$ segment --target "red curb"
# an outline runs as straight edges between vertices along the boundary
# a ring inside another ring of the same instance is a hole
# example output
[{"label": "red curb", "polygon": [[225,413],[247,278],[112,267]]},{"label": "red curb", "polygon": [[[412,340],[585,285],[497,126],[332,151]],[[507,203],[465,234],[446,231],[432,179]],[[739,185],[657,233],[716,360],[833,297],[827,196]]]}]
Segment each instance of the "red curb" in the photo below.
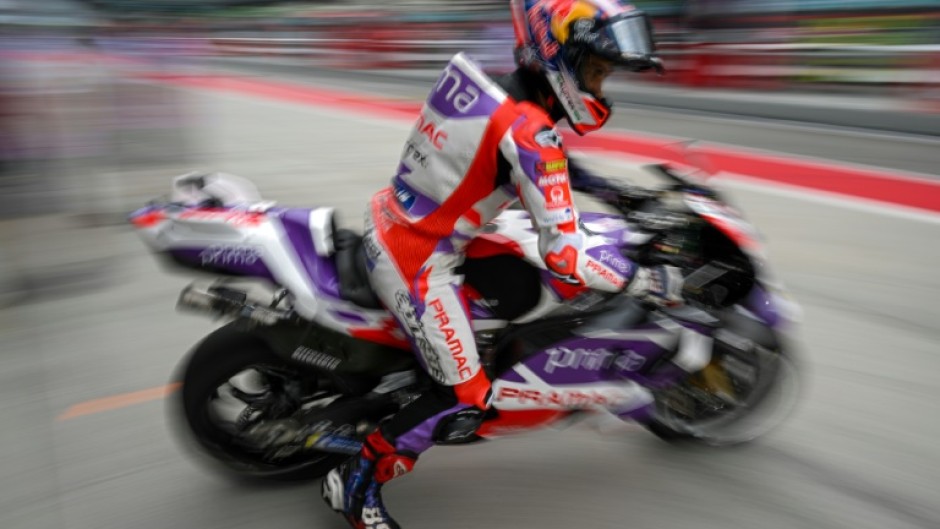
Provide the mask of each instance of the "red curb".
[{"label": "red curb", "polygon": [[[808,160],[702,143],[689,148],[692,152],[703,156],[712,170],[751,176],[761,180],[920,209],[932,212],[940,212],[940,181],[922,179],[875,168],[857,168],[832,162]],[[677,147],[680,141],[626,134],[596,133],[588,137],[579,137],[573,134],[564,135],[567,146],[582,149],[612,151],[683,164],[682,155]]]},{"label": "red curb", "polygon": [[916,208],[940,213],[940,181],[921,180],[906,176],[879,172],[875,170],[860,169],[821,162],[806,161],[769,155],[756,155],[724,148],[707,147],[706,154],[715,166],[732,173],[757,176],[761,179],[823,191]]},{"label": "red curb", "polygon": [[[692,152],[704,155],[713,170],[740,174],[767,181],[919,209],[936,213],[940,212],[940,181],[918,178],[877,168],[857,168],[832,162],[816,161],[718,146],[703,143],[692,147]],[[301,85],[224,76],[206,76],[150,74],[141,77],[174,85],[217,90],[345,110],[376,117],[413,120],[422,107],[422,103],[346,93]],[[679,163],[683,162],[676,145],[682,141],[625,133],[595,133],[583,138],[567,131],[564,135],[567,146],[577,149],[609,151]]]}]

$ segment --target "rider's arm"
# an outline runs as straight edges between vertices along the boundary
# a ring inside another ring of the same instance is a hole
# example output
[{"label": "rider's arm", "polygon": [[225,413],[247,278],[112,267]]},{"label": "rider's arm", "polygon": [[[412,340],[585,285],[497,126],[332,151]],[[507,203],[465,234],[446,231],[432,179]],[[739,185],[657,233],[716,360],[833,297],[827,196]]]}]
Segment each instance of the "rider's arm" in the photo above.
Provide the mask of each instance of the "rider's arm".
[{"label": "rider's arm", "polygon": [[579,229],[579,216],[572,199],[572,190],[569,181],[568,160],[551,125],[532,120],[523,120],[505,136],[500,145],[501,154],[512,164],[511,178],[523,205],[528,211],[539,234],[539,249],[549,271],[564,281],[604,291],[619,291],[624,289],[637,272],[638,267],[622,255],[618,247],[596,236],[589,236]]}]

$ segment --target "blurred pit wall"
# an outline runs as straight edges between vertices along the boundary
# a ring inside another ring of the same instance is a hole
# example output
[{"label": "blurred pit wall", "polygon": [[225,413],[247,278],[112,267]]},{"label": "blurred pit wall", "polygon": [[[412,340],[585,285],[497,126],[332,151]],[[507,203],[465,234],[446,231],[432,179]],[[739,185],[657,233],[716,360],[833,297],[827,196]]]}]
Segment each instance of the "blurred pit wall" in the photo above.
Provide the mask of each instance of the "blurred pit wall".
[{"label": "blurred pit wall", "polygon": [[133,69],[160,70],[162,62],[152,59],[143,64],[125,54],[112,54],[88,36],[69,30],[21,28],[0,34],[0,307],[28,296],[74,289],[85,289],[113,278],[117,270],[115,236],[125,229],[126,215],[149,199],[167,192],[170,177],[187,169],[194,155],[191,113],[180,91],[134,80]]},{"label": "blurred pit wall", "polygon": [[[652,14],[668,76],[631,76],[631,81],[672,85],[698,90],[727,89],[879,96],[921,101],[925,110],[940,110],[940,10],[935,0],[634,0],[634,4]],[[392,0],[385,2],[354,0],[346,2],[313,2],[294,7],[283,5],[212,11],[211,16],[185,18],[183,25],[152,19],[128,22],[129,27],[154,34],[163,29],[163,44],[172,49],[194,46],[215,57],[256,59],[290,65],[373,71],[438,70],[455,52],[466,51],[495,73],[513,68],[513,35],[507,2],[479,2],[428,0]]]},{"label": "blurred pit wall", "polygon": [[[660,47],[669,74],[661,78],[646,76],[643,81],[704,89],[708,88],[843,93],[850,95],[879,95],[940,101],[940,45],[884,46],[850,46],[834,44],[746,44],[671,43]],[[219,56],[275,59],[280,62],[340,69],[367,70],[393,70],[440,69],[457,51],[465,51],[491,71],[504,72],[514,65],[505,51],[513,46],[511,40],[401,38],[393,39],[378,34],[370,38],[350,40],[323,36],[303,38],[252,37],[218,37],[209,39],[210,49]],[[499,28],[487,28],[486,32],[497,33]]]}]

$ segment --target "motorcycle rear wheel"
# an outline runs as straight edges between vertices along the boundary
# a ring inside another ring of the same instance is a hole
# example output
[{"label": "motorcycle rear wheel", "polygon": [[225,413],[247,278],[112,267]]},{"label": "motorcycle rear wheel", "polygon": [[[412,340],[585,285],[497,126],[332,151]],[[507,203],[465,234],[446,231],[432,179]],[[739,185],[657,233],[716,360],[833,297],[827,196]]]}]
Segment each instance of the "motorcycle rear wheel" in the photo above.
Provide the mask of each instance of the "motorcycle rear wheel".
[{"label": "motorcycle rear wheel", "polygon": [[[253,370],[268,375],[272,374],[294,386],[302,384],[308,389],[315,388],[319,381],[297,371],[282,360],[262,341],[247,333],[236,332],[230,327],[224,327],[205,339],[193,349],[181,365],[173,380],[182,385],[168,404],[168,417],[172,430],[183,447],[194,454],[200,462],[225,476],[239,480],[264,480],[287,481],[309,480],[323,476],[348,456],[309,451],[274,460],[241,439],[231,423],[223,423],[213,411],[212,403],[220,398],[221,392],[228,390],[228,383],[234,376]],[[289,384],[273,383],[270,390],[285,393],[275,396],[276,405],[266,407],[260,421],[285,419],[299,409],[301,404],[286,388]],[[341,395],[321,395],[325,403]]]}]

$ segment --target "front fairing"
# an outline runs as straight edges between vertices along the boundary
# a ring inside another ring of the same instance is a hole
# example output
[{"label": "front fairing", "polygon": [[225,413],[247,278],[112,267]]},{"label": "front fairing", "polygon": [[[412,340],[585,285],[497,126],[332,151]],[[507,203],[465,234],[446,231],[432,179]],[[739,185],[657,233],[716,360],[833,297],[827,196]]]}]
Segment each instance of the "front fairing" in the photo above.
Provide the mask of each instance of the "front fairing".
[{"label": "front fairing", "polygon": [[752,263],[755,275],[755,283],[749,294],[739,303],[738,308],[775,329],[798,322],[801,317],[801,310],[798,304],[789,297],[783,284],[774,274],[768,259],[768,253],[762,237],[754,226],[744,218],[738,210],[713,197],[687,191],[682,198],[687,207],[731,240]]},{"label": "front fairing", "polygon": [[780,330],[798,323],[802,318],[802,310],[799,304],[789,296],[782,284],[778,281],[770,280],[768,272],[765,265],[763,277],[758,279],[748,296],[739,305],[739,309],[746,312],[750,316],[763,322],[772,328]]},{"label": "front fairing", "polygon": [[683,194],[683,201],[688,208],[717,229],[737,245],[753,263],[757,267],[761,266],[766,260],[766,251],[761,236],[753,225],[746,220],[738,210],[714,198],[701,194],[688,192]]}]

